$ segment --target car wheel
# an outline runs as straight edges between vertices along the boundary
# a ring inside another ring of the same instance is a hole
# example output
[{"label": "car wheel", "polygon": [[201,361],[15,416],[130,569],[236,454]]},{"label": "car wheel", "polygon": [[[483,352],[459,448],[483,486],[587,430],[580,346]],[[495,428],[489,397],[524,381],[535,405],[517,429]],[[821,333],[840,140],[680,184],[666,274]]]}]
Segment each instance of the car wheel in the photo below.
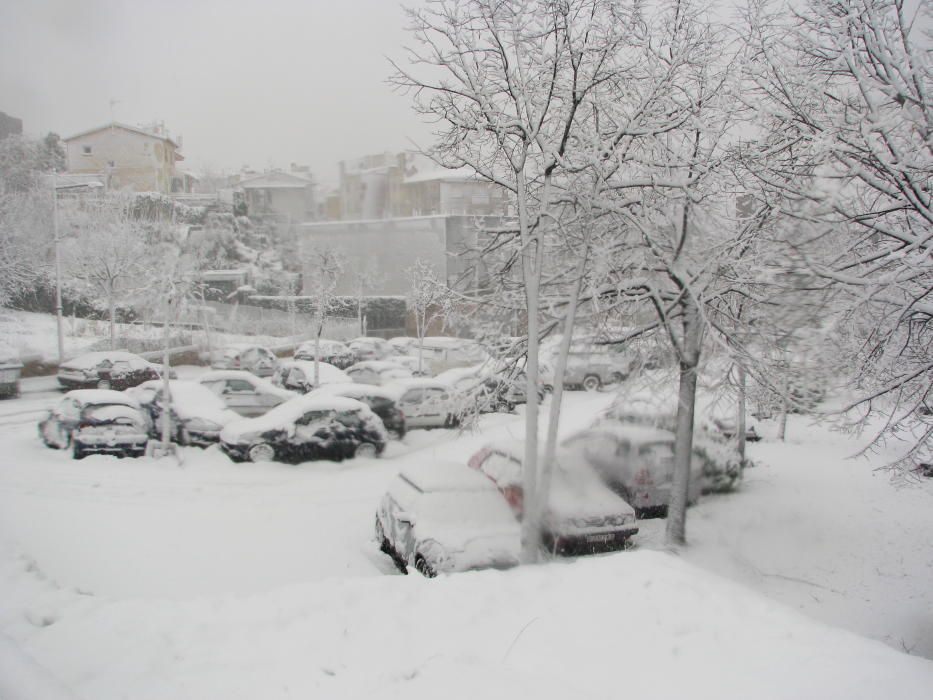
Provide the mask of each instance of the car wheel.
[{"label": "car wheel", "polygon": [[397,429],[387,430],[387,432],[390,438],[391,439],[400,441],[404,439],[405,433],[404,431]]},{"label": "car wheel", "polygon": [[356,446],[354,453],[354,457],[359,458],[375,458],[377,455],[377,448],[373,443],[363,442]]},{"label": "car wheel", "polygon": [[601,385],[601,381],[599,377],[595,375],[587,375],[584,379],[582,385],[585,390],[590,392],[595,391],[599,389]]},{"label": "car wheel", "polygon": [[610,376],[610,382],[614,384],[619,384],[624,381],[625,377],[622,373],[616,372]]},{"label": "car wheel", "polygon": [[275,451],[272,445],[265,443],[259,443],[250,447],[248,453],[249,459],[253,462],[260,462],[273,461],[275,458]]},{"label": "car wheel", "polygon": [[426,578],[433,578],[437,576],[437,572],[433,569],[421,555],[417,555],[415,561],[415,569]]},{"label": "car wheel", "polygon": [[80,460],[84,458],[87,454],[80,444],[77,440],[72,440],[72,457],[76,460]]}]

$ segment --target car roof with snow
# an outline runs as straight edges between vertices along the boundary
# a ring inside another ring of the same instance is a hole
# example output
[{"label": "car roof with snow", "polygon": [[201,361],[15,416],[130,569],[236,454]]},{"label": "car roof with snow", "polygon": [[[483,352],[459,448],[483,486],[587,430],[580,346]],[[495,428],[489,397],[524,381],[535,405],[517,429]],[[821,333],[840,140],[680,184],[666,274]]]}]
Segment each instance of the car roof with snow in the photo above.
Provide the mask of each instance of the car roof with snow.
[{"label": "car roof with snow", "polygon": [[285,399],[291,399],[297,395],[293,392],[277,386],[265,378],[259,377],[245,370],[211,370],[199,376],[197,381],[202,384],[213,381],[223,381],[235,379],[245,381],[249,383],[258,389],[266,393],[279,396]]},{"label": "car roof with snow", "polygon": [[394,369],[406,369],[404,366],[392,360],[369,360],[359,362],[347,368],[348,370],[359,369],[369,369],[378,372],[382,372]]},{"label": "car roof with snow", "polygon": [[[223,400],[209,389],[198,381],[190,380],[171,380],[170,385],[170,392],[174,411],[181,419],[188,419],[196,417],[206,418],[222,425],[238,419],[239,415],[227,408]],[[157,391],[161,390],[164,386],[163,380],[151,380],[139,385],[138,389],[153,389]]]},{"label": "car roof with snow", "polygon": [[230,343],[219,349],[220,352],[225,353],[240,352],[255,348],[272,351],[266,346],[253,343]]},{"label": "car roof with snow", "polygon": [[[344,371],[329,363],[319,361],[317,362],[319,377],[322,382],[332,383],[339,382],[351,382],[351,379]],[[283,372],[292,368],[298,368],[309,378],[313,378],[315,363],[313,360],[302,360],[288,359],[279,362],[279,368]]]},{"label": "car roof with snow", "polygon": [[361,336],[348,341],[348,345],[359,344],[373,344],[380,345],[389,343],[384,339],[379,337]]},{"label": "car roof with snow", "polygon": [[253,418],[245,418],[236,422],[235,427],[240,431],[270,430],[292,423],[307,412],[314,411],[362,412],[368,415],[374,415],[365,404],[354,399],[324,394],[309,394],[302,396],[298,396],[273,408],[264,415]]},{"label": "car roof with snow", "polygon": [[462,464],[456,462],[436,461],[424,462],[406,468],[400,472],[400,477],[420,491],[425,492],[452,491],[497,491],[496,487],[485,475]]},{"label": "car roof with snow", "polygon": [[318,341],[314,340],[308,340],[303,342],[298,346],[297,350],[313,350],[318,342],[321,349],[328,348],[333,348],[346,349],[347,347],[346,343],[336,340],[322,338]]},{"label": "car roof with snow", "polygon": [[120,404],[130,406],[136,408],[140,408],[139,403],[132,397],[120,391],[104,389],[77,389],[68,392],[64,395],[64,399],[72,399],[78,401],[81,405],[98,404]]},{"label": "car roof with snow", "polygon": [[389,400],[396,400],[397,396],[394,392],[385,390],[382,386],[350,382],[352,383],[340,383],[324,385],[313,390],[311,393],[317,395],[343,396],[356,399],[362,396],[383,398]]},{"label": "car roof with snow", "polygon": [[59,367],[66,368],[71,368],[88,369],[95,368],[104,361],[117,362],[125,362],[138,367],[145,367],[150,365],[149,361],[136,354],[126,351],[117,351],[97,351],[84,354],[62,363]]},{"label": "car roof with snow", "polygon": [[646,443],[671,442],[676,438],[673,432],[664,429],[646,425],[623,423],[611,420],[605,420],[598,423],[569,437],[565,442],[577,437],[582,433],[607,433],[617,438],[626,440],[631,443]]},{"label": "car roof with snow", "polygon": [[445,391],[452,391],[453,387],[449,382],[439,381],[435,378],[412,378],[397,379],[383,387],[386,391],[390,391],[397,398],[410,389],[419,388],[436,388]]}]

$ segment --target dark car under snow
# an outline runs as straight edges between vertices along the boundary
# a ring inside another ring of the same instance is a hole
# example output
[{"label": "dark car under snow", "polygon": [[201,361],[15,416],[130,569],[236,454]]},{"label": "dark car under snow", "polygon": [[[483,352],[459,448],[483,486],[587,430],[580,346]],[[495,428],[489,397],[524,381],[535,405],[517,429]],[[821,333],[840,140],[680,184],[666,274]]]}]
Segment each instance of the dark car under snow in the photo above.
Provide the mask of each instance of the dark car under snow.
[{"label": "dark car under snow", "polygon": [[293,463],[324,459],[338,461],[354,457],[376,457],[384,451],[388,436],[382,421],[362,402],[347,398],[332,396],[307,395],[295,398],[271,410],[261,417],[240,420],[225,427],[220,435],[221,449],[235,461],[277,461]]},{"label": "dark car under snow", "polygon": [[139,385],[146,381],[159,378],[161,374],[161,366],[150,362],[136,354],[124,351],[101,351],[88,353],[62,363],[59,367],[57,377],[59,383],[65,390],[80,389],[105,389],[122,390]]},{"label": "dark car under snow", "polygon": [[46,446],[59,449],[71,448],[74,459],[80,459],[89,454],[101,453],[122,456],[140,456],[144,454],[149,436],[149,418],[132,397],[117,391],[88,389],[69,391],[38,425],[39,435]]}]

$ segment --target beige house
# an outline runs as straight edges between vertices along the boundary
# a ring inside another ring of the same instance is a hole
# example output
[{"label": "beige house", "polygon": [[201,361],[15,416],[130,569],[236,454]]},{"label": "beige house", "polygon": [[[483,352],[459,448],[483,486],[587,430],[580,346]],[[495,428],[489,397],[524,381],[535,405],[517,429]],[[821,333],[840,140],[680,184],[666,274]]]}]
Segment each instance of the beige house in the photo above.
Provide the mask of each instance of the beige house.
[{"label": "beige house", "polygon": [[167,135],[162,127],[144,128],[114,122],[109,124],[79,133],[64,139],[69,173],[90,173],[99,174],[109,188],[159,192],[165,194],[191,191],[191,180],[176,170],[176,162],[183,160],[178,143]]}]

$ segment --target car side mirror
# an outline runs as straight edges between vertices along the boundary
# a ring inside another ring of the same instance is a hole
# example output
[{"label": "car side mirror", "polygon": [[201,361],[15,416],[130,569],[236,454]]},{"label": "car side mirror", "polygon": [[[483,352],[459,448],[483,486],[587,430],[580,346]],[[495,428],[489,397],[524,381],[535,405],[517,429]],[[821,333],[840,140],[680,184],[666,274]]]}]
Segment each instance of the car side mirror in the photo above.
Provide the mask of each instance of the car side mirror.
[{"label": "car side mirror", "polygon": [[413,513],[405,511],[399,511],[395,516],[398,521],[402,523],[408,524],[410,526],[414,526],[416,521],[415,515]]}]

